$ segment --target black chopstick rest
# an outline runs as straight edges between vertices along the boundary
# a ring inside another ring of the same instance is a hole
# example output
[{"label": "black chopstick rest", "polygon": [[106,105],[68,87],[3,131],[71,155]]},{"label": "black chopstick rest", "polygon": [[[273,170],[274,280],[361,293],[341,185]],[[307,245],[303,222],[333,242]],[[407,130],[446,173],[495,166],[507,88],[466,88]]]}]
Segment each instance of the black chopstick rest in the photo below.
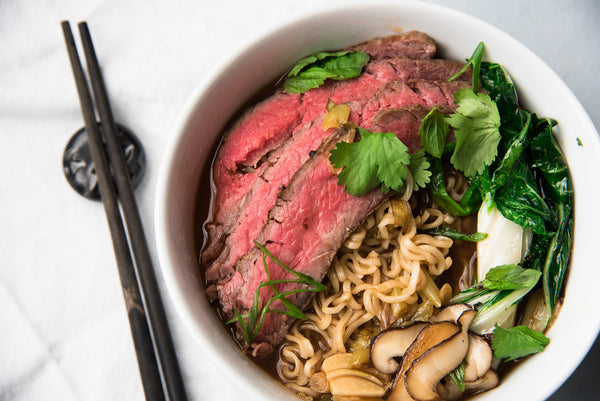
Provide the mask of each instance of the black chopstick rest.
[{"label": "black chopstick rest", "polygon": [[[63,172],[68,182],[75,191],[86,198],[94,200],[100,200],[100,193],[97,181],[96,169],[92,158],[86,129],[83,127],[76,132],[70,139],[65,147],[63,154]],[[134,189],[138,187],[141,182],[145,171],[146,163],[145,152],[138,138],[134,135],[132,131],[121,125],[117,124],[119,142],[124,154],[128,172]],[[98,123],[98,125],[102,134],[102,126]]]}]

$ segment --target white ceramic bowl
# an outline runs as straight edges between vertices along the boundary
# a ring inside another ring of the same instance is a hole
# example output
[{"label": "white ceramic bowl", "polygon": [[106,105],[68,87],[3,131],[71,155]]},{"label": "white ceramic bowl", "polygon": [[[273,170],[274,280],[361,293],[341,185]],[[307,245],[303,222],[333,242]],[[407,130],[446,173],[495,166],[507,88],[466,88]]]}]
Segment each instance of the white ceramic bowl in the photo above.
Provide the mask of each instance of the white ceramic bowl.
[{"label": "white ceramic bowl", "polygon": [[184,323],[216,366],[228,375],[244,391],[257,400],[274,400],[297,399],[241,354],[222,326],[205,298],[200,278],[194,239],[196,202],[200,177],[208,169],[213,145],[236,109],[264,85],[280,75],[300,57],[325,49],[336,49],[380,35],[393,33],[394,29],[423,31],[435,38],[444,57],[462,60],[468,58],[479,41],[486,43],[486,59],[503,64],[516,82],[523,104],[540,115],[552,117],[559,122],[558,139],[570,165],[575,193],[575,236],[571,267],[567,282],[565,302],[559,317],[549,333],[551,343],[544,352],[527,360],[505,378],[499,387],[478,397],[481,401],[511,399],[543,400],[549,396],[568,378],[588,352],[600,329],[600,297],[596,296],[600,279],[596,241],[600,218],[594,207],[599,195],[598,185],[587,183],[591,176],[597,182],[600,141],[590,119],[572,93],[554,72],[519,42],[486,23],[456,11],[426,3],[393,1],[381,4],[366,3],[362,6],[347,6],[326,11],[288,23],[256,40],[218,68],[193,92],[166,149],[158,183],[156,203],[156,237],[160,264],[170,296]]}]

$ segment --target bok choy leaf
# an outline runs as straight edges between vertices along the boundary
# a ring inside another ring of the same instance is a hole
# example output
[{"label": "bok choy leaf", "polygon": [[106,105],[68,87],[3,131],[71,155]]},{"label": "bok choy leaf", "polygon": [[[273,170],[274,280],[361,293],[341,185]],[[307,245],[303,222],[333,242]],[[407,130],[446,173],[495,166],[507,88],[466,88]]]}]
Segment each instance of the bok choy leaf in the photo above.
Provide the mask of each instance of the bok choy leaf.
[{"label": "bok choy leaf", "polygon": [[512,319],[514,311],[513,305],[517,304],[537,283],[542,274],[538,271],[531,269],[525,269],[515,264],[496,266],[490,270],[482,281],[463,291],[451,299],[451,304],[466,303],[476,308],[477,312],[469,328],[479,334],[491,333],[497,325],[510,327],[513,323]]},{"label": "bok choy leaf", "polygon": [[[501,65],[482,61],[483,45],[480,44],[468,62],[477,76],[472,82],[479,83],[486,94],[477,107],[470,107],[478,113],[466,113],[463,108],[474,104],[480,88],[478,84],[473,86],[474,95],[460,90],[454,100],[459,107],[455,113],[443,121],[434,111],[424,120],[420,132],[423,147],[428,153],[432,176],[428,188],[435,203],[443,210],[457,216],[464,216],[478,212],[484,215],[497,216],[501,224],[494,223],[490,227],[510,227],[504,221],[511,221],[514,228],[509,234],[498,231],[499,235],[489,232],[490,236],[478,244],[478,263],[486,264],[477,274],[481,278],[491,268],[503,263],[519,263],[543,274],[538,286],[543,288],[545,302],[549,317],[560,297],[572,244],[573,212],[573,200],[568,167],[552,133],[552,127],[558,123],[548,118],[541,118],[520,106],[515,85],[507,72]],[[460,201],[451,198],[446,188],[443,166],[449,155],[451,164],[469,179],[470,187]],[[484,148],[489,148],[492,141],[497,144],[492,160],[489,153],[475,155],[473,145],[458,164],[456,150],[459,146],[459,139],[474,141],[480,130],[469,129],[469,125],[485,127],[486,142]],[[513,243],[496,250],[498,259],[490,258],[487,264],[479,248],[494,243],[494,237],[503,242],[511,238]],[[457,142],[448,142],[449,133],[444,121],[453,129]],[[508,247],[517,255],[508,259],[503,254]],[[499,140],[495,130],[498,125]],[[486,232],[478,227],[479,232]]]},{"label": "bok choy leaf", "polygon": [[523,265],[541,272],[545,303],[550,316],[560,296],[568,263],[572,241],[573,214],[572,209],[572,193],[567,165],[552,133],[552,128],[557,122],[530,113],[520,107],[514,85],[505,70],[497,64],[482,63],[481,74],[482,87],[488,92],[497,105],[501,116],[501,139],[499,153],[503,156],[492,176],[491,185],[491,197],[503,216],[534,232],[532,243]]}]

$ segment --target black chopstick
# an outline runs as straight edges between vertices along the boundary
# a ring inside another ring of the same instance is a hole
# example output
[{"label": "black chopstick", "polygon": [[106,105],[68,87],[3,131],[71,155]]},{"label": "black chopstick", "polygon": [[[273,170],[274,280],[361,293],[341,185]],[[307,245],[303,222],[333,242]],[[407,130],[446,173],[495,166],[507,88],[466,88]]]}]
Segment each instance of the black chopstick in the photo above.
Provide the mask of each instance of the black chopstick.
[{"label": "black chopstick", "polygon": [[160,368],[167,386],[167,395],[170,400],[185,400],[185,393],[182,379],[163,306],[141,220],[135,199],[123,152],[117,138],[117,128],[112,113],[96,55],[87,24],[83,22],[78,25],[83,45],[97,107],[100,115],[100,120],[106,131],[104,136],[110,161],[114,164],[114,176],[131,244],[134,251],[135,265],[151,332],[154,340]]},{"label": "black chopstick", "polygon": [[[68,21],[62,21],[62,26],[77,88],[91,152],[96,168],[100,193],[109,225],[136,354],[146,400],[160,400],[183,401],[187,399],[181,374],[174,349],[144,233],[123,154],[117,139],[117,131],[87,25],[80,22],[79,27],[97,108],[102,126],[102,133],[98,126],[89,89],[77,51],[74,39]],[[128,242],[119,205],[119,200],[123,212],[130,243]],[[135,263],[133,263],[130,251],[132,251]]]}]

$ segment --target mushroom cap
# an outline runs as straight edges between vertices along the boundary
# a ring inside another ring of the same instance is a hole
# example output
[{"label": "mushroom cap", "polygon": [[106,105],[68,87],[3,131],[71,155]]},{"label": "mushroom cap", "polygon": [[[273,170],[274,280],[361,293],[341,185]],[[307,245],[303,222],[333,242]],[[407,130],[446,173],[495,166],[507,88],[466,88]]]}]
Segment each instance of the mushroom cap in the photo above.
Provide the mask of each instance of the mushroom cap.
[{"label": "mushroom cap", "polygon": [[397,371],[401,364],[394,358],[403,356],[406,351],[427,323],[416,323],[412,325],[402,328],[396,327],[387,329],[383,331],[372,340],[370,350],[370,360],[374,367],[382,373],[391,374]]},{"label": "mushroom cap", "polygon": [[439,312],[435,315],[430,318],[430,322],[435,322],[446,321],[457,322],[461,315],[468,310],[473,310],[473,307],[467,304],[461,303],[457,303],[459,304],[454,304],[446,307]]},{"label": "mushroom cap", "polygon": [[465,382],[465,388],[471,393],[476,393],[489,390],[495,387],[499,384],[499,379],[498,375],[495,370],[489,369],[483,376],[475,381],[471,382]]}]

